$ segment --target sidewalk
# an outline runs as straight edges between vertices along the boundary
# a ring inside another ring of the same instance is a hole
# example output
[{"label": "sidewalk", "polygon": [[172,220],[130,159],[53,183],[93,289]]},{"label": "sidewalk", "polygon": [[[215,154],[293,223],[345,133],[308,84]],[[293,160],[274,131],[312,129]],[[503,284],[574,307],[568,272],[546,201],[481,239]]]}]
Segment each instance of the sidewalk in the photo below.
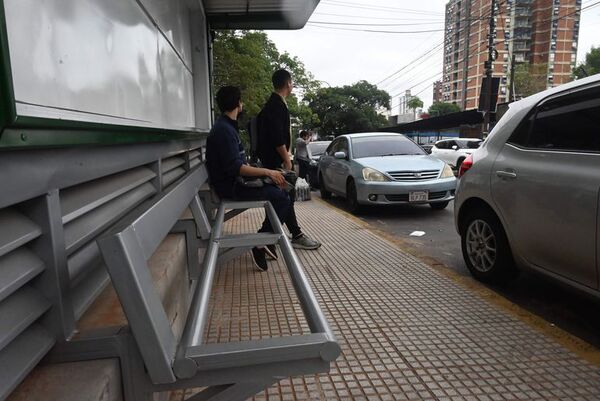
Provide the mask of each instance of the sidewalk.
[{"label": "sidewalk", "polygon": [[[455,283],[450,279],[326,204],[315,200],[296,203],[299,220],[304,231],[324,242],[319,251],[298,251],[316,295],[342,347],[343,354],[332,366],[330,374],[284,380],[257,396],[256,400],[590,400],[600,400],[600,367],[587,362],[543,334]],[[283,262],[271,262],[268,272],[263,273],[253,270],[251,258],[247,255],[220,268],[213,292],[208,342],[224,342],[305,333],[308,329]],[[255,231],[262,220],[261,211],[251,210],[228,222],[226,230],[237,233]]]}]

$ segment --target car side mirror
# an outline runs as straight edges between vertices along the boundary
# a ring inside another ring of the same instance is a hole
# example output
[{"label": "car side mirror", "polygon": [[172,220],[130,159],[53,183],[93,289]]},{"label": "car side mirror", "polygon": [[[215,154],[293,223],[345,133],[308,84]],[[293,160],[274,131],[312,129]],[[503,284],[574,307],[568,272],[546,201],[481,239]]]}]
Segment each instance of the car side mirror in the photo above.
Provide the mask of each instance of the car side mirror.
[{"label": "car side mirror", "polygon": [[452,148],[452,149],[456,151],[457,150],[459,149],[457,145],[453,145]]},{"label": "car side mirror", "polygon": [[347,156],[345,152],[341,151],[339,151],[334,153],[334,157],[337,159],[346,159]]}]

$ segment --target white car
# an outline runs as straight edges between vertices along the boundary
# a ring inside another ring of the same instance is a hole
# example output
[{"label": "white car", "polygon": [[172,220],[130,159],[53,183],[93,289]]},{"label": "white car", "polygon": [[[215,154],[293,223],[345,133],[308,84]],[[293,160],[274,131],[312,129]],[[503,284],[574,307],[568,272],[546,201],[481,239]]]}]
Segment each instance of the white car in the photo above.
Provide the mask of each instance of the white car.
[{"label": "white car", "polygon": [[467,156],[473,153],[480,146],[482,141],[481,139],[467,138],[458,138],[454,139],[448,139],[437,141],[430,151],[432,155],[447,163],[453,167],[458,169]]}]

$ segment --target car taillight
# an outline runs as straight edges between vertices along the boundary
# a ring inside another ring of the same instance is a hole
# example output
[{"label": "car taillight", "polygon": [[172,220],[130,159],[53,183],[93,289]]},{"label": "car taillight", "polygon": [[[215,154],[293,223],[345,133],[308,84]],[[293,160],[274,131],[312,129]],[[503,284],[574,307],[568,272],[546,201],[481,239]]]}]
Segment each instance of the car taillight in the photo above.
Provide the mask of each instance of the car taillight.
[{"label": "car taillight", "polygon": [[461,164],[459,170],[458,175],[459,179],[461,177],[472,167],[473,163],[473,157],[470,153]]}]

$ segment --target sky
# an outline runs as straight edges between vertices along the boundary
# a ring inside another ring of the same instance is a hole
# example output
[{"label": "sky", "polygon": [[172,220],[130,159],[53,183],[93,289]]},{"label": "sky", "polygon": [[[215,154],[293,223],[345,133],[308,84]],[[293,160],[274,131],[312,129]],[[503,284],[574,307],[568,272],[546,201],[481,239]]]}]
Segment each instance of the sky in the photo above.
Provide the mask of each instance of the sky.
[{"label": "sky", "polygon": [[[285,51],[299,58],[323,86],[341,86],[364,80],[377,85],[392,95],[392,114],[397,114],[401,95],[408,89],[423,100],[426,109],[432,102],[432,83],[442,76],[444,13],[447,0],[423,0],[419,2],[404,0],[321,0],[304,29],[291,31],[267,31],[268,35],[281,52]],[[577,63],[581,62],[592,46],[600,47],[600,0],[583,0],[582,7],[599,4],[582,11]],[[396,75],[391,75],[424,54],[426,55]]]}]

